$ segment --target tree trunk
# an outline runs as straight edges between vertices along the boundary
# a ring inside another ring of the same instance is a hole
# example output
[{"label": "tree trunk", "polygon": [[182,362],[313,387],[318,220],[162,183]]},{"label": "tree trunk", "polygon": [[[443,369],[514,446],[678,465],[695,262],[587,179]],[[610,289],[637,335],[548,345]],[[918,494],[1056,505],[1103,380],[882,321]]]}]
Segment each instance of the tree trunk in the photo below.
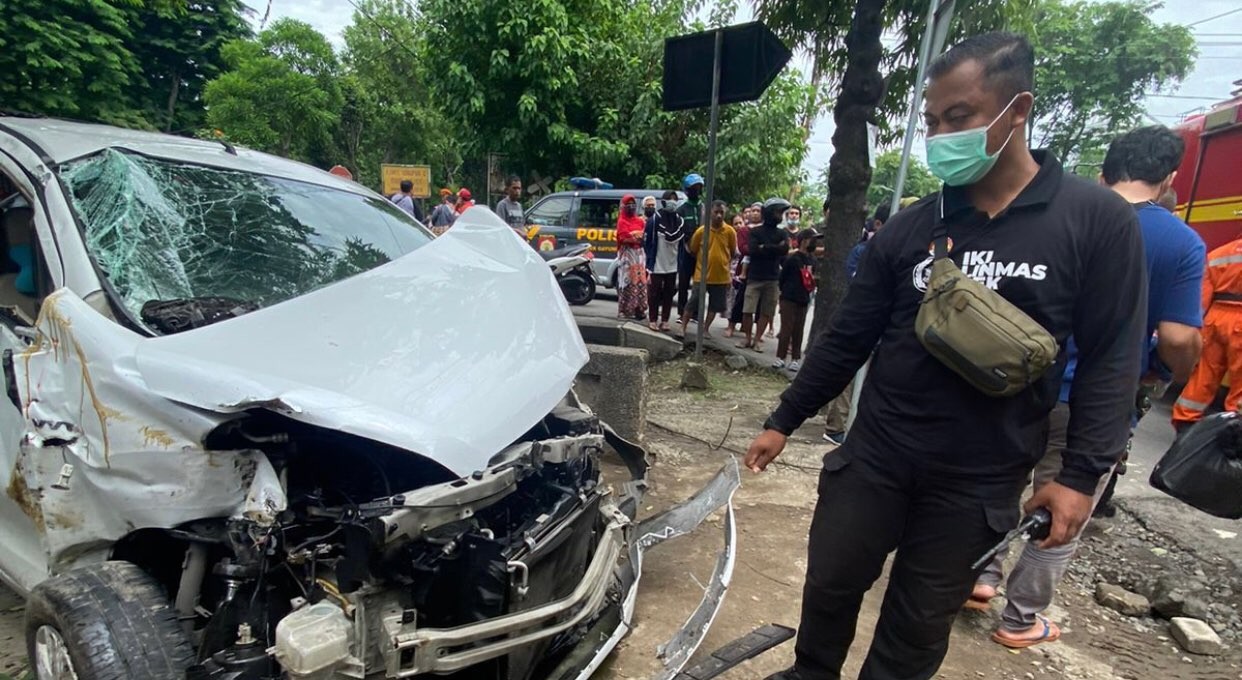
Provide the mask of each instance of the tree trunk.
[{"label": "tree trunk", "polygon": [[834,152],[830,160],[828,184],[831,212],[824,232],[825,257],[820,267],[812,330],[813,338],[826,329],[849,284],[845,264],[846,257],[859,238],[867,212],[866,195],[872,173],[868,157],[867,124],[874,120],[876,109],[884,97],[884,82],[878,67],[884,50],[880,41],[883,26],[882,15],[887,0],[858,0],[850,29],[846,37],[847,64],[834,110],[835,131],[833,137]]},{"label": "tree trunk", "polygon": [[176,106],[179,94],[180,80],[179,74],[175,69],[170,73],[171,87],[167,105],[165,133],[168,133],[172,131]]}]

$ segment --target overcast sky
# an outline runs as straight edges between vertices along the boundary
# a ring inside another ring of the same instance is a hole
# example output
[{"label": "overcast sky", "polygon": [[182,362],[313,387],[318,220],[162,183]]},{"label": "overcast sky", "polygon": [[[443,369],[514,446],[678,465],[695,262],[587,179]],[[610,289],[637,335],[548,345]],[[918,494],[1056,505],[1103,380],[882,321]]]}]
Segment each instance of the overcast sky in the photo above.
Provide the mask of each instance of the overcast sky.
[{"label": "overcast sky", "polygon": [[[1198,111],[1214,102],[1228,97],[1234,80],[1242,79],[1242,10],[1216,19],[1210,17],[1241,9],[1237,0],[1167,0],[1164,7],[1151,13],[1154,21],[1192,25],[1199,43],[1200,55],[1195,68],[1188,78],[1167,97],[1147,97],[1146,110],[1154,119],[1166,124],[1176,123],[1183,115]],[[287,16],[305,21],[327,36],[337,47],[341,46],[341,30],[351,22],[353,7],[348,0],[271,0],[271,20]],[[831,138],[833,127],[830,115],[824,115],[816,123],[810,142],[810,150],[804,166],[814,182],[832,154]],[[742,1],[737,22],[749,20],[752,14],[749,2]],[[793,64],[805,73],[809,71],[805,55],[797,55]],[[247,0],[261,14],[267,5],[263,0]],[[921,156],[921,142],[914,145]]]}]

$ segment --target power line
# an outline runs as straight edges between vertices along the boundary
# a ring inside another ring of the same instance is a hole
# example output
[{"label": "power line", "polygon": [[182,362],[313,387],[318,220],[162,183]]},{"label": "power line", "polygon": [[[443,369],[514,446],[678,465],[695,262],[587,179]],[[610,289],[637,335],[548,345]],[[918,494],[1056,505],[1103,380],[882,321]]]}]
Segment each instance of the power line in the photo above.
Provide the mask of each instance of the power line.
[{"label": "power line", "polygon": [[1173,99],[1207,101],[1216,102],[1221,100],[1221,97],[1196,96],[1186,95],[1179,95],[1152,93],[1144,93],[1144,96],[1149,97]]},{"label": "power line", "polygon": [[1226,11],[1220,14],[1216,15],[1185,25],[1187,27],[1191,27],[1240,12],[1242,12],[1242,7],[1241,7]]}]

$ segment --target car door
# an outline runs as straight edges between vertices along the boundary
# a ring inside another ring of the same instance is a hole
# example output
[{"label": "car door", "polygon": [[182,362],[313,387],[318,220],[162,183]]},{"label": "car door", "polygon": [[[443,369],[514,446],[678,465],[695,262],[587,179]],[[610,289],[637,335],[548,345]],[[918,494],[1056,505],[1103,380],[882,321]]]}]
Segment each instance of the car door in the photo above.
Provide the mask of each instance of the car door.
[{"label": "car door", "polygon": [[572,194],[554,194],[541,199],[524,214],[528,227],[528,239],[534,247],[540,250],[552,250],[563,246],[572,244],[575,231],[571,222],[575,199]]},{"label": "car door", "polygon": [[592,262],[592,268],[598,283],[615,288],[613,263],[616,257],[617,248],[616,239],[616,226],[620,208],[620,200],[615,198],[594,197],[588,196],[581,197],[577,219],[576,237],[580,240],[590,243],[595,257]]},{"label": "car door", "polygon": [[[4,264],[0,278],[0,313],[0,355],[4,364],[5,387],[12,375],[11,364],[29,345],[27,338],[33,337],[32,319],[37,316],[38,294],[44,292],[37,271],[47,271],[34,263],[42,258],[35,244],[35,219],[42,209],[40,203],[31,201],[26,193],[17,191],[15,184],[0,166],[0,194],[11,188],[12,193],[0,200],[0,232],[3,236]],[[27,428],[25,417],[8,395],[0,399],[0,484],[6,492],[0,496],[0,536],[5,547],[0,553],[0,572],[9,583],[25,587],[38,582],[47,575],[47,561],[41,538],[43,520],[36,490],[29,489],[19,465],[22,441]],[[8,311],[15,306],[20,312]]]}]

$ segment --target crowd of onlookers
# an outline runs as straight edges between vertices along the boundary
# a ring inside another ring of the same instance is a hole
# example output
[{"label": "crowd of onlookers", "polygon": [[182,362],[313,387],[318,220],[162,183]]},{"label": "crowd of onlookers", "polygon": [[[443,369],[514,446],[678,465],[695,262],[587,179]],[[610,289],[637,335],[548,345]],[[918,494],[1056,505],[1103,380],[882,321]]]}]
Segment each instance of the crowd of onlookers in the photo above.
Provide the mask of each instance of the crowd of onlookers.
[{"label": "crowd of onlookers", "polygon": [[[803,209],[779,197],[749,204],[730,217],[728,205],[716,200],[707,212],[702,203],[703,177],[693,173],[683,180],[684,200],[674,191],[640,199],[632,194],[623,196],[617,225],[619,318],[645,320],[652,330],[684,335],[690,323],[699,321],[701,301],[706,309],[705,336],[717,317],[728,320],[724,336],[738,339],[738,347],[762,351],[766,338],[777,341],[775,368],[799,370],[805,325],[816,287],[815,261],[825,253],[818,242],[828,218],[828,201],[823,204],[823,221],[809,227],[803,221]],[[862,230],[859,242],[846,256],[848,275],[853,276],[869,238],[888,220],[888,205],[880,206]],[[698,283],[705,282],[706,300],[698,300]],[[704,239],[708,242],[706,258],[701,257]],[[669,326],[675,308],[679,318]],[[706,214],[708,225],[700,224]]]},{"label": "crowd of onlookers", "polygon": [[[426,223],[437,236],[452,226],[459,215],[475,205],[471,191],[464,187],[455,192],[443,187],[439,191],[441,202],[432,209],[429,217],[424,216],[422,208],[413,195],[413,183],[409,180],[402,180],[399,191],[388,198],[392,203],[412,216],[420,222]],[[519,179],[516,186],[517,196],[510,196],[512,180],[506,190],[506,196],[497,207],[497,213],[509,223],[508,214],[501,212],[506,206],[506,202],[517,204],[517,221],[521,222],[522,218],[521,207],[517,200],[520,196],[521,186]]]}]

